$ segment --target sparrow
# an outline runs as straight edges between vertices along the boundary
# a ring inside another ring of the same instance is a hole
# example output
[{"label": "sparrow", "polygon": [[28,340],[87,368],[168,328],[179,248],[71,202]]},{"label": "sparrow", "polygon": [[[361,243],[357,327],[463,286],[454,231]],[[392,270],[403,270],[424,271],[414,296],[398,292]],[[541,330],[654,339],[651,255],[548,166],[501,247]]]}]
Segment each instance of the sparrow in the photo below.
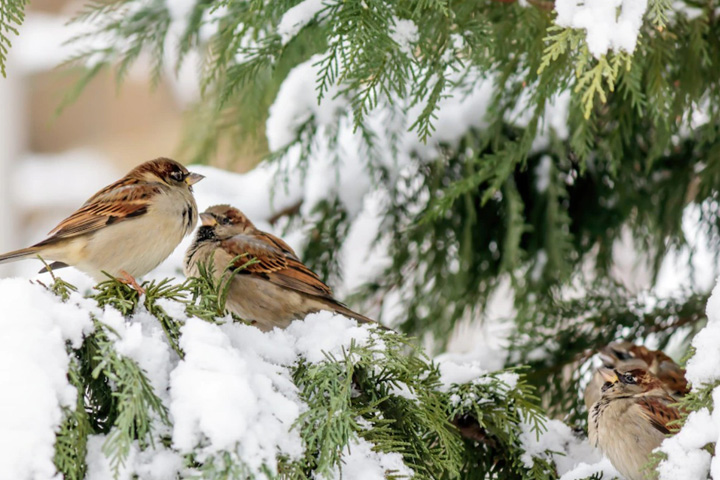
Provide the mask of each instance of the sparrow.
[{"label": "sparrow", "polygon": [[334,312],[357,320],[362,323],[377,323],[370,319],[349,309],[333,297],[332,291],[314,272],[304,265],[292,248],[280,238],[260,230],[239,210],[228,205],[216,205],[200,214],[201,224],[193,242],[186,254],[184,268],[187,277],[199,277],[199,264],[210,265],[218,282],[230,281],[226,305],[227,309],[264,331],[270,331],[275,327],[286,328],[293,320],[302,319],[309,314],[323,310]]},{"label": "sparrow", "polygon": [[589,413],[589,438],[592,445],[601,450],[608,458],[616,469],[628,480],[646,480],[656,478],[656,474],[646,469],[650,453],[661,444],[668,434],[675,433],[678,427],[667,424],[680,418],[679,411],[671,405],[677,401],[668,394],[662,382],[650,372],[642,368],[636,368],[626,371],[615,369],[600,368],[599,373],[606,382],[602,385],[600,398],[592,407]]},{"label": "sparrow", "polygon": [[[667,392],[677,401],[690,391],[685,376],[685,371],[663,352],[659,350],[650,350],[643,346],[639,346],[627,341],[620,342],[612,342],[598,351],[604,366],[608,368],[616,368],[622,371],[634,368],[642,368],[647,370],[658,378]],[[588,410],[600,398],[600,390],[605,381],[599,373],[595,372],[593,378],[585,390],[585,404]]]},{"label": "sparrow", "polygon": [[53,269],[74,266],[99,281],[106,278],[102,272],[106,272],[142,292],[135,278],[148,273],[168,257],[184,237],[193,230],[197,222],[197,209],[191,186],[205,177],[190,172],[178,162],[165,158],[159,158],[139,165],[118,181],[97,192],[76,211],[54,228],[46,239],[32,246],[0,255],[0,263],[38,256],[54,261],[48,268]]}]

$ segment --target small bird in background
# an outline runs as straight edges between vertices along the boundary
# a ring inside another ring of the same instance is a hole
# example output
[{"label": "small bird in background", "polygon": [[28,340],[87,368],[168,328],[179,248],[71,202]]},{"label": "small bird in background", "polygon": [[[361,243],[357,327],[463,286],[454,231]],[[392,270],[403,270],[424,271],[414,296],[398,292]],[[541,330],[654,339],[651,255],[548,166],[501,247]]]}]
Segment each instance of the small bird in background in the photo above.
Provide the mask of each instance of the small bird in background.
[{"label": "small bird in background", "polygon": [[[639,346],[626,341],[612,342],[598,351],[604,367],[624,371],[636,368],[645,369],[658,378],[667,392],[677,401],[689,392],[688,383],[685,377],[685,371],[667,355],[659,350],[650,350],[643,346]],[[586,388],[584,396],[585,404],[588,410],[600,397],[601,388],[605,382],[602,376],[596,371],[592,379]]]},{"label": "small bird in background", "polygon": [[[209,208],[200,215],[201,225],[192,244],[186,254],[184,270],[188,277],[199,276],[198,263],[211,263],[216,280],[222,280],[227,267],[231,265],[231,282],[227,299],[226,308],[264,331],[268,331],[276,327],[285,328],[294,320],[303,318],[309,314],[323,310],[334,312],[353,318],[362,323],[377,323],[370,319],[349,309],[334,298],[332,291],[316,274],[303,264],[291,247],[278,237],[257,229],[247,217],[237,209],[227,205],[218,205]],[[245,268],[238,268],[250,262]]]},{"label": "small bird in background", "polygon": [[104,279],[103,271],[134,287],[138,292],[143,293],[135,278],[151,271],[170,255],[185,235],[191,232],[197,223],[197,209],[191,186],[205,177],[190,172],[178,162],[165,158],[159,158],[139,165],[118,181],[102,189],[85,202],[81,207],[52,230],[48,238],[30,247],[0,255],[0,263],[38,256],[54,261],[49,267],[55,269],[72,266],[90,275],[98,282]]},{"label": "small bird in background", "polygon": [[590,409],[588,418],[590,443],[604,453],[619,472],[628,480],[647,480],[657,478],[655,473],[645,469],[652,451],[660,445],[667,435],[674,433],[678,428],[667,424],[680,418],[679,411],[670,405],[677,401],[668,394],[662,382],[647,370],[639,368],[623,371],[616,369],[599,368],[598,372],[605,382],[602,386],[600,398]]}]

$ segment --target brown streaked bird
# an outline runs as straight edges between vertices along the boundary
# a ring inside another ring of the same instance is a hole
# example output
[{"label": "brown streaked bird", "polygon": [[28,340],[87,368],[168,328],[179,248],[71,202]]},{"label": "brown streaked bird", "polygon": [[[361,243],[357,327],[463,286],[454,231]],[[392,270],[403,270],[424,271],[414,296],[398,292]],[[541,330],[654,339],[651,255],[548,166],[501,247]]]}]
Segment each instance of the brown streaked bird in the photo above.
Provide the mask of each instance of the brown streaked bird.
[{"label": "brown streaked bird", "polygon": [[197,209],[191,186],[205,177],[190,172],[178,162],[165,158],[159,158],[139,165],[118,181],[102,189],[85,202],[81,207],[52,230],[48,238],[30,247],[0,255],[0,263],[38,256],[54,261],[49,267],[55,269],[72,266],[90,275],[97,281],[105,279],[103,271],[120,279],[142,292],[135,278],[151,271],[170,255],[185,235],[191,232],[197,223]]},{"label": "brown streaked bird", "polygon": [[268,331],[276,327],[285,328],[294,320],[303,318],[308,314],[324,310],[341,314],[355,319],[363,323],[376,323],[370,319],[349,309],[334,298],[332,291],[316,274],[303,264],[291,247],[278,237],[260,230],[239,210],[227,205],[218,205],[209,208],[200,215],[201,223],[194,242],[187,251],[185,262],[185,273],[189,276],[199,276],[198,264],[212,261],[215,278],[221,279],[228,266],[240,267],[250,260],[256,261],[242,269],[233,270],[226,308],[264,331]]},{"label": "brown streaked bird", "polygon": [[[677,400],[689,392],[688,382],[685,377],[685,371],[667,355],[659,350],[650,350],[643,346],[639,346],[626,341],[612,342],[598,351],[604,366],[608,368],[616,368],[622,371],[634,368],[642,368],[647,370],[658,378],[662,383],[666,391]],[[585,403],[588,411],[600,396],[600,390],[605,381],[597,371],[585,391]]]},{"label": "brown streaked bird", "polygon": [[675,433],[678,427],[667,425],[672,421],[680,419],[679,411],[670,405],[677,401],[668,394],[660,380],[645,369],[639,368],[624,371],[602,368],[598,370],[605,381],[601,389],[601,397],[592,407],[589,413],[589,438],[592,445],[601,449],[618,471],[628,480],[648,480],[656,478],[656,473],[645,469],[652,451],[660,445],[667,435]]}]

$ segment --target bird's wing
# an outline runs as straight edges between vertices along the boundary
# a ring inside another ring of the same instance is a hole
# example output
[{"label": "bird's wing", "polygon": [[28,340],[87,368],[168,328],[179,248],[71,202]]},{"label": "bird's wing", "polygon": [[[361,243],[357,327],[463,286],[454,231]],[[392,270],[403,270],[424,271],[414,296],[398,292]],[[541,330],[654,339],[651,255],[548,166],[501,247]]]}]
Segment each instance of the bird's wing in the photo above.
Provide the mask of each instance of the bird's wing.
[{"label": "bird's wing", "polygon": [[665,434],[673,433],[679,427],[674,425],[670,426],[667,424],[680,418],[679,412],[675,407],[668,406],[675,401],[672,398],[663,396],[643,396],[637,399],[637,404],[640,408],[641,413],[650,423],[654,428]]},{"label": "bird's wing", "polygon": [[332,291],[318,276],[301,262],[287,244],[278,238],[266,233],[260,232],[256,234],[239,234],[221,242],[222,248],[234,258],[242,255],[244,256],[235,260],[234,266],[238,268],[253,259],[253,262],[236,273],[250,275],[262,278],[273,283],[299,292],[332,300]]},{"label": "bird's wing", "polygon": [[160,193],[160,186],[125,178],[98,192],[92,197],[80,208],[54,228],[50,233],[50,237],[42,243],[48,243],[74,236],[93,232],[105,226],[145,214],[154,196]]}]

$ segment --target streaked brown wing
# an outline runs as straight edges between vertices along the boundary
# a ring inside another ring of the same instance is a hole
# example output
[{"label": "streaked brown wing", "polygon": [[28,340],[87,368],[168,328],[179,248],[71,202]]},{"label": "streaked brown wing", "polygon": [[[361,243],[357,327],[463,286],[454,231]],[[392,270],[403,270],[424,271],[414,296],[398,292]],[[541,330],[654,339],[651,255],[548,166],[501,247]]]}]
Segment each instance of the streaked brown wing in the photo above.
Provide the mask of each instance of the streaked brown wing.
[{"label": "streaked brown wing", "polygon": [[237,268],[254,258],[257,262],[247,266],[237,273],[260,276],[273,283],[300,292],[329,299],[332,299],[332,291],[317,275],[303,264],[295,255],[291,248],[278,238],[266,233],[259,233],[255,235],[240,234],[223,241],[220,245],[234,257],[245,254],[246,256],[235,261]]},{"label": "streaked brown wing", "polygon": [[669,397],[660,397],[646,396],[638,399],[637,403],[643,414],[653,427],[665,434],[669,434],[674,432],[680,427],[676,426],[668,426],[669,422],[680,419],[678,409],[668,406],[675,401]]},{"label": "streaked brown wing", "polygon": [[97,193],[79,209],[63,221],[50,232],[51,237],[42,243],[55,241],[82,234],[90,233],[108,225],[126,220],[146,213],[152,197],[160,192],[160,186],[140,183],[135,180],[124,178]]}]

